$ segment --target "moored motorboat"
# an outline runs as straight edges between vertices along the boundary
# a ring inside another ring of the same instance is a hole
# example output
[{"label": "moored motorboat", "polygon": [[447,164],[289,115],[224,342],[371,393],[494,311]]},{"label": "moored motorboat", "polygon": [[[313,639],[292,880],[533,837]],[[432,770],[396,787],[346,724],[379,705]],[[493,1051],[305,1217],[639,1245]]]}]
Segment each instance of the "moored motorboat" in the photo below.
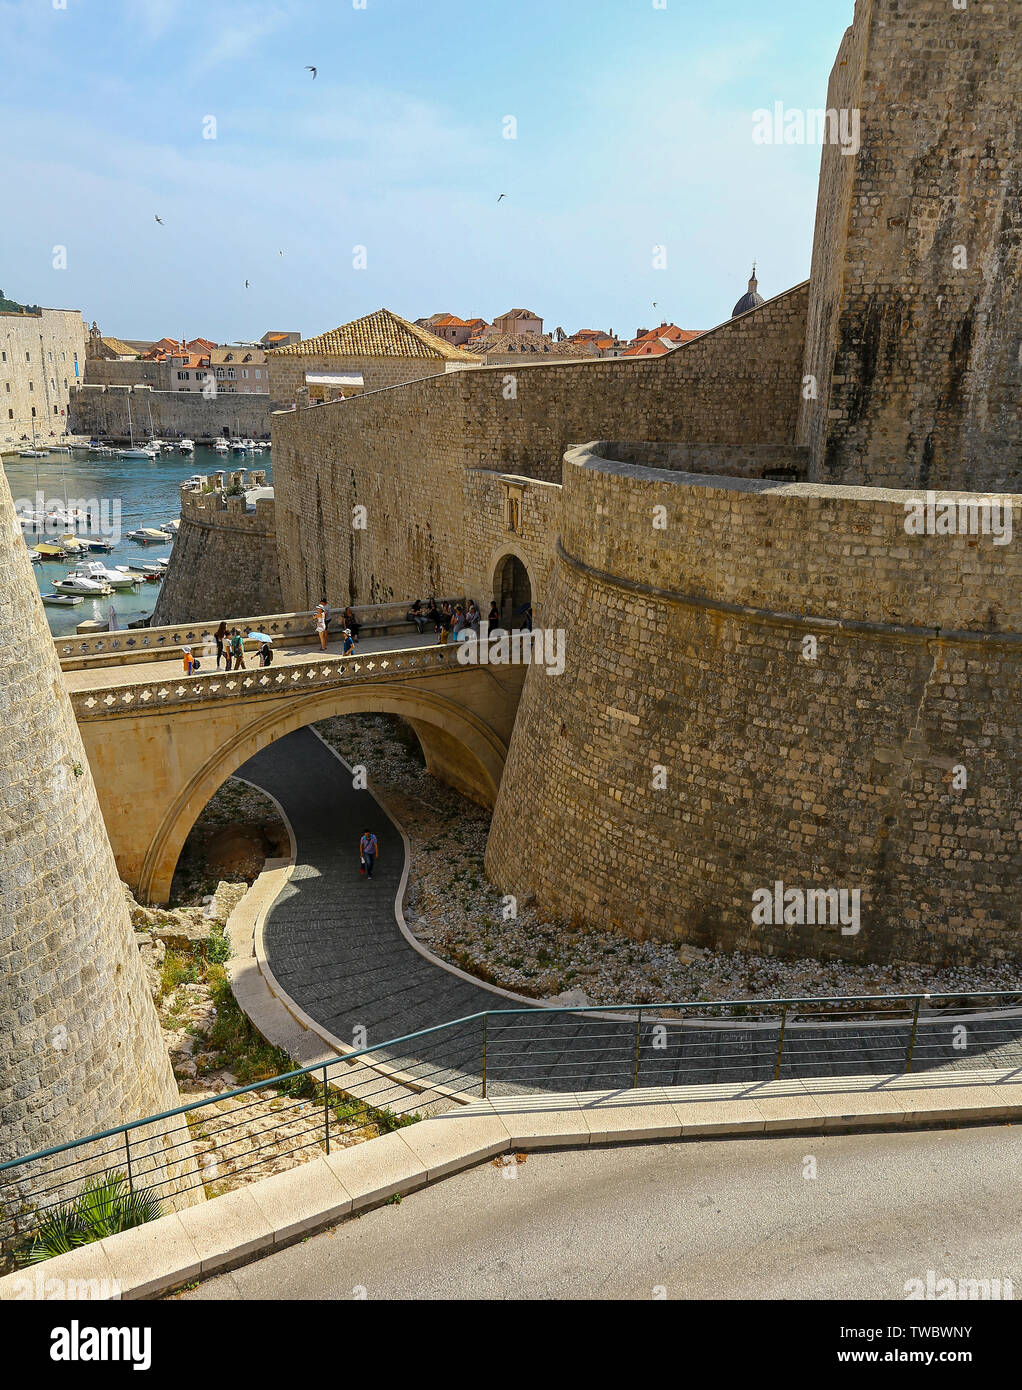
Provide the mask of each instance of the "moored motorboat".
[{"label": "moored motorboat", "polygon": [[141,527],[125,533],[126,538],[142,544],[165,544],[172,539],[170,534],[154,527]]},{"label": "moored motorboat", "polygon": [[81,604],[84,598],[68,593],[62,593],[52,592],[41,594],[41,599],[44,604],[56,606],[73,606]]},{"label": "moored motorboat", "polygon": [[94,598],[111,595],[114,589],[108,584],[99,582],[71,571],[64,579],[55,581],[52,587],[56,592]]},{"label": "moored motorboat", "polygon": [[34,548],[41,559],[47,561],[62,560],[66,558],[67,553],[63,546],[54,544],[47,542],[40,542]]},{"label": "moored motorboat", "polygon": [[108,568],[98,561],[81,561],[71,572],[69,577],[88,579],[108,586],[113,589],[127,589],[136,587],[139,581],[137,577],[124,570]]},{"label": "moored motorboat", "polygon": [[181,440],[178,447],[182,453],[187,453],[194,452],[194,442],[191,438],[186,438]]}]

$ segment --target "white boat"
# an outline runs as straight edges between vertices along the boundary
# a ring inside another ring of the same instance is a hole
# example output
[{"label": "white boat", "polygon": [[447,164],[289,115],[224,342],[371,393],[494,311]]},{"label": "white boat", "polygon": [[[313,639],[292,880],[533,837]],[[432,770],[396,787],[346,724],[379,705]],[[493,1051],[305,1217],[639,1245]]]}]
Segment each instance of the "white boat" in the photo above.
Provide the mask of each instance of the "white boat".
[{"label": "white boat", "polygon": [[41,598],[43,603],[49,605],[71,606],[80,605],[83,601],[82,597],[73,595],[68,593],[61,593],[54,592],[50,593],[42,593]]},{"label": "white boat", "polygon": [[40,563],[43,557],[34,549],[30,549],[29,552],[30,560],[33,564]]},{"label": "white boat", "polygon": [[161,525],[159,529],[171,535],[176,535],[180,528],[180,519],[175,519]]},{"label": "white boat", "polygon": [[182,453],[193,452],[195,447],[193,439],[181,439],[178,447]]},{"label": "white boat", "polygon": [[217,439],[214,444],[214,450],[219,454],[225,454],[230,452],[231,445],[226,439]]},{"label": "white boat", "polygon": [[81,537],[78,542],[84,549],[94,552],[110,552],[113,548],[113,543],[107,539],[101,538],[91,538]]},{"label": "white boat", "polygon": [[54,591],[64,594],[69,594],[95,598],[110,595],[113,591],[110,585],[88,577],[78,575],[76,571],[70,571],[65,579],[55,581],[53,585]]},{"label": "white boat", "polygon": [[127,589],[136,587],[139,582],[138,578],[121,569],[109,569],[97,561],[82,561],[70,573],[69,578],[79,578],[91,580],[108,586],[113,589]]},{"label": "white boat", "polygon": [[128,460],[133,459],[145,459],[153,457],[152,453],[148,450],[144,448],[132,448],[134,447],[121,450],[118,456],[122,459]]},{"label": "white boat", "polygon": [[126,538],[142,544],[165,544],[171,539],[170,535],[161,530],[150,527],[142,527],[125,533]]},{"label": "white boat", "polygon": [[45,451],[33,449],[29,449],[27,450],[22,450],[18,452],[18,457],[23,458],[42,458],[47,456]]}]

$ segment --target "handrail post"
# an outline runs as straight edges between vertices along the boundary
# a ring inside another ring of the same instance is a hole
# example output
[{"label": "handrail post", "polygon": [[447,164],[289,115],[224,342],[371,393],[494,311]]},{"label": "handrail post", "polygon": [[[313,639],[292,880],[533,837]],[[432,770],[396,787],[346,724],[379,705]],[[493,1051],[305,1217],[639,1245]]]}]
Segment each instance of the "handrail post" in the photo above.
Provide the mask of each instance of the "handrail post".
[{"label": "handrail post", "polygon": [[917,1033],[920,1006],[923,999],[931,997],[927,994],[922,996],[917,996],[915,1002],[912,1025],[904,1070],[906,1075],[911,1072],[912,1063]]},{"label": "handrail post", "polygon": [[641,1007],[638,1012],[636,1024],[635,1051],[634,1071],[633,1080],[633,1089],[638,1086],[639,1071],[642,1012]]},{"label": "handrail post", "polygon": [[330,1154],[329,1096],[328,1079],[328,1068],[326,1063],[323,1068],[324,1112],[325,1139],[326,1155]]},{"label": "handrail post", "polygon": [[775,1080],[779,1079],[783,1047],[786,1028],[786,1020],[788,1008],[786,1003],[782,1008],[781,1023],[776,1056],[774,1076]]},{"label": "handrail post", "polygon": [[129,1189],[129,1193],[133,1192],[133,1181],[131,1157],[130,1144],[130,1131],[126,1128],[124,1133],[126,1156],[127,1176]]},{"label": "handrail post", "polygon": [[482,1019],[482,1057],[481,1061],[482,1077],[482,1098],[486,1099],[487,1087],[486,1053],[487,1041],[487,1024],[488,1014],[484,1011]]}]

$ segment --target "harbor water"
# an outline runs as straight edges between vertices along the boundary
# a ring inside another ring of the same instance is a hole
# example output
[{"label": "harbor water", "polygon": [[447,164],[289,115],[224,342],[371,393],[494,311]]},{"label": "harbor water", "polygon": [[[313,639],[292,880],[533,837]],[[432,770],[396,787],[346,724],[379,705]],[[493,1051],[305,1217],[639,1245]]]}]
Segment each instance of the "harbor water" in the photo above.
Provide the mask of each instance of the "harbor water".
[{"label": "harbor water", "polygon": [[[119,536],[110,535],[114,549],[81,556],[112,567],[170,556],[172,543],[143,545],[126,539],[126,532],[145,527],[158,527],[180,516],[180,483],[194,474],[209,474],[238,467],[266,471],[268,483],[272,482],[272,453],[221,455],[211,448],[197,445],[191,454],[164,451],[154,459],[122,459],[115,456],[97,456],[80,449],[33,459],[4,455],[3,468],[19,513],[36,510],[37,494],[42,494],[45,510],[87,500],[93,507],[98,501],[104,528],[119,512]],[[116,627],[121,628],[152,613],[159,591],[159,582],[143,582],[141,588],[122,590],[97,598],[83,597],[81,604],[65,607],[47,605],[45,609],[51,631],[56,637],[74,633],[78,624],[90,618],[108,624],[112,605]],[[41,592],[52,592],[54,580],[62,579],[77,561],[70,558],[58,561],[42,561],[32,565]],[[26,534],[26,546],[57,540],[56,536]]]}]

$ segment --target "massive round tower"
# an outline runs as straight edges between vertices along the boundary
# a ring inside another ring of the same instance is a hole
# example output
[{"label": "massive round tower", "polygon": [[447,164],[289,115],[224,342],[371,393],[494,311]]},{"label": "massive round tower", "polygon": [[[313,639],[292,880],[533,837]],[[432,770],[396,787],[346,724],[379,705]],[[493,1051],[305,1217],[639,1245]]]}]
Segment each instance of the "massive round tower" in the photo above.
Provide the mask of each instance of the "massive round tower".
[{"label": "massive round tower", "polygon": [[[12,1159],[178,1105],[178,1093],[146,982],[92,779],[5,478],[0,469],[0,1161]],[[10,1170],[0,1194],[3,1218],[41,1189],[41,1164],[11,1186]],[[148,1169],[143,1156],[167,1145],[164,1136],[139,1135],[139,1172]],[[167,1197],[176,1181],[159,1190]]]}]

